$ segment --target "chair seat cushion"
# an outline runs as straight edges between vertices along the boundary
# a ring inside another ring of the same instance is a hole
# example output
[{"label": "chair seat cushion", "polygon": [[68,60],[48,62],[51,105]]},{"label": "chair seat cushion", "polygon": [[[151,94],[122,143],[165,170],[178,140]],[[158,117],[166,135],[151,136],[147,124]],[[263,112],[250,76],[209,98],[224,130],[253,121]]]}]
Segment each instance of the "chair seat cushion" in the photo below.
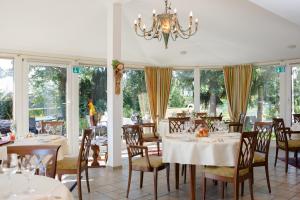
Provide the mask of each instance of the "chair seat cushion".
[{"label": "chair seat cushion", "polygon": [[[288,140],[288,147],[291,148],[300,148],[300,140]],[[278,142],[279,146],[279,147],[284,148],[285,148],[285,143],[283,142]]]},{"label": "chair seat cushion", "polygon": [[[132,160],[132,163],[133,167],[146,168],[148,168],[148,163],[146,157],[142,157]],[[149,160],[151,165],[153,168],[157,168],[165,164],[162,161],[162,157],[160,156],[149,156]]]},{"label": "chair seat cushion", "polygon": [[[57,163],[57,170],[74,170],[78,168],[78,157],[64,157],[64,159],[62,160],[58,160]],[[82,167],[84,167],[85,163],[86,162],[82,162]]]},{"label": "chair seat cushion", "polygon": [[[231,167],[217,167],[211,166],[207,166],[204,168],[204,172],[207,173],[219,176],[228,177],[234,177],[234,174],[235,168]],[[249,174],[249,169],[243,169],[239,171],[239,176],[242,176],[247,174],[248,172]]]},{"label": "chair seat cushion", "polygon": [[254,153],[254,157],[253,161],[254,163],[258,163],[265,162],[265,156],[256,152]]}]

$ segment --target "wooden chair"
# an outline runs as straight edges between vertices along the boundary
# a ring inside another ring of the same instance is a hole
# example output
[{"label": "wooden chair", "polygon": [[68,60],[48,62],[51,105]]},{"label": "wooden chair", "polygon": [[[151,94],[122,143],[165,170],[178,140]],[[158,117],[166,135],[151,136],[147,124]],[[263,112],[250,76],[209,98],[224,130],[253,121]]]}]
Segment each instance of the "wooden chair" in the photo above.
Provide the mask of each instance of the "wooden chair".
[{"label": "wooden chair", "polygon": [[[185,127],[185,122],[188,122],[190,119],[190,117],[171,117],[167,119],[169,120],[169,130],[170,134],[178,132],[182,132],[182,131],[186,130],[187,127]],[[182,165],[182,173],[181,171],[182,177],[184,174],[184,183],[186,183],[186,165]],[[176,169],[178,165],[179,167],[179,164],[176,164]]]},{"label": "wooden chair", "polygon": [[207,113],[205,112],[199,112],[195,114],[195,116],[197,119],[201,119],[202,117],[206,117],[207,115]]},{"label": "wooden chair", "polygon": [[131,181],[132,171],[140,171],[140,189],[143,185],[143,178],[144,172],[153,172],[154,180],[154,198],[157,199],[157,183],[158,171],[162,170],[166,168],[167,174],[167,179],[168,191],[170,191],[169,178],[169,174],[170,170],[169,165],[162,162],[162,158],[160,156],[156,156],[148,155],[148,149],[146,146],[142,146],[142,142],[141,130],[139,125],[127,125],[122,127],[123,131],[123,135],[127,145],[128,156],[129,162],[129,171],[128,182],[127,193],[126,197],[128,198],[129,194]]},{"label": "wooden chair", "polygon": [[146,142],[155,142],[157,145],[157,153],[159,156],[160,150],[160,144],[161,140],[160,139],[156,134],[157,133],[156,124],[154,123],[144,123],[140,125],[142,133],[142,144]]},{"label": "wooden chair", "polygon": [[258,131],[257,139],[257,143],[254,155],[253,166],[254,167],[264,166],[266,175],[267,182],[269,193],[271,193],[271,190],[269,176],[268,164],[269,150],[272,133],[273,126],[272,122],[255,122],[254,127],[254,131]]},{"label": "wooden chair", "polygon": [[45,132],[45,128],[47,124],[49,126],[51,131],[50,132],[55,135],[63,135],[64,133],[63,134],[64,121],[42,121],[41,123],[42,127],[42,131]]},{"label": "wooden chair", "polygon": [[278,155],[278,150],[280,149],[284,151],[285,151],[285,170],[286,174],[288,172],[288,168],[289,152],[293,152],[295,153],[294,156],[296,160],[296,166],[298,166],[298,151],[300,151],[300,140],[291,140],[291,134],[300,134],[300,132],[294,132],[290,130],[290,128],[284,126],[284,122],[282,118],[274,118],[273,120],[273,124],[276,137],[276,148],[275,161],[274,166],[276,167]]},{"label": "wooden chair", "polygon": [[300,123],[300,114],[293,114],[294,123]]},{"label": "wooden chair", "polygon": [[[79,200],[83,199],[82,198],[81,183],[81,175],[84,170],[85,172],[88,191],[89,193],[90,191],[89,181],[88,172],[88,159],[92,136],[92,130],[87,128],[84,132],[81,143],[79,153],[79,155],[74,157],[65,157],[64,159],[57,162],[57,174],[60,181],[61,179],[63,174],[76,174],[77,176],[78,192],[78,196]],[[71,190],[74,188],[72,186]]]},{"label": "wooden chair", "polygon": [[224,117],[220,116],[211,117],[213,116],[208,116],[206,117],[202,117],[202,119],[206,121],[207,124],[210,131],[211,132],[215,131],[215,127],[213,125],[215,121],[222,121],[222,118]]},{"label": "wooden chair", "polygon": [[202,194],[203,200],[205,200],[206,192],[206,179],[210,179],[222,181],[222,198],[224,198],[224,188],[225,182],[233,183],[234,189],[234,199],[237,200],[239,199],[239,183],[243,183],[247,178],[249,181],[249,187],[251,196],[251,200],[253,200],[253,194],[252,165],[255,147],[257,142],[257,132],[244,132],[241,136],[237,157],[237,161],[234,167],[220,167],[214,166],[204,167],[202,174]]},{"label": "wooden chair", "polygon": [[[7,146],[7,154],[17,154],[18,156],[21,160],[26,159],[25,163],[26,162],[32,162],[36,164],[37,170],[36,174],[40,175],[44,175],[48,177],[55,178],[56,173],[57,157],[58,151],[60,147],[61,146],[55,145],[25,145],[23,146]],[[8,160],[8,165],[10,165],[10,156]]]},{"label": "wooden chair", "polygon": [[186,124],[184,123],[190,120],[190,117],[170,117],[169,119],[168,117],[169,123],[169,132],[172,133],[181,132],[186,129],[184,126]]},{"label": "wooden chair", "polygon": [[244,113],[240,113],[239,118],[240,119],[236,122],[231,122],[229,121],[228,123],[229,131],[231,130],[239,132],[242,132],[243,131],[243,127],[245,120],[246,114]]}]

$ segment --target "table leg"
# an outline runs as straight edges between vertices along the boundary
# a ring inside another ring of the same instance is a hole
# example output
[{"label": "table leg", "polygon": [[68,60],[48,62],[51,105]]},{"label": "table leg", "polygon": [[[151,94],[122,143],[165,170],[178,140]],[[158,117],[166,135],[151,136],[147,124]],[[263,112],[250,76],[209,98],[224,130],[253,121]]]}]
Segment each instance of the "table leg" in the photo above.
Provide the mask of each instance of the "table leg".
[{"label": "table leg", "polygon": [[178,189],[179,189],[179,164],[177,163],[175,163],[175,188]]},{"label": "table leg", "polygon": [[196,198],[196,179],[195,181],[196,175],[196,166],[194,165],[189,165],[190,173],[190,198],[191,200],[195,200]]}]

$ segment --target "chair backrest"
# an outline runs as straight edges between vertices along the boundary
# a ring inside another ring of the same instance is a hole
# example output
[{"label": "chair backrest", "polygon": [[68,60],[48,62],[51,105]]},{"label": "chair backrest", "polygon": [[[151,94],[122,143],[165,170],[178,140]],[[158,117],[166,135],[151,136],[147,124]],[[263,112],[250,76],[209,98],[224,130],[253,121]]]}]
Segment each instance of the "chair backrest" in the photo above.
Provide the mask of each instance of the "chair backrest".
[{"label": "chair backrest", "polygon": [[144,133],[148,134],[151,133],[149,134],[153,134],[154,137],[158,137],[156,135],[157,131],[156,124],[154,123],[142,123],[141,125],[140,123],[141,130],[143,135]]},{"label": "chair backrest", "polygon": [[169,132],[171,133],[180,132],[184,130],[185,130],[186,127],[184,126],[185,122],[189,121],[190,119],[190,117],[170,117],[169,119],[168,117],[169,123]]},{"label": "chair backrest", "polygon": [[45,128],[47,124],[51,129],[51,133],[55,135],[63,135],[63,133],[64,121],[42,121],[41,123],[43,132],[45,132]]},{"label": "chair backrest", "polygon": [[293,114],[294,122],[295,123],[300,123],[300,114]]},{"label": "chair backrest", "polygon": [[236,172],[235,170],[236,177],[241,169],[250,169],[251,165],[252,165],[255,148],[255,147],[257,143],[257,136],[258,132],[256,131],[252,132],[244,132],[241,134],[240,143],[238,151],[238,155],[236,164],[235,168]]},{"label": "chair backrest", "polygon": [[194,122],[194,132],[199,126],[200,128],[200,126],[204,128],[208,128],[208,125],[205,120],[201,119],[195,119]]},{"label": "chair backrest", "polygon": [[[38,170],[37,169],[37,174],[42,175],[49,176],[47,177],[55,178],[56,172],[56,168],[58,149],[59,151],[60,146],[56,145],[26,145],[22,146],[8,146],[7,149],[7,153],[10,154],[17,154],[20,159],[25,161],[26,162],[30,162],[35,164]],[[10,164],[10,157],[8,160],[8,164]]]},{"label": "chair backrest", "polygon": [[273,120],[273,125],[275,133],[276,133],[276,129],[281,128],[285,128],[285,126],[283,118],[275,118],[271,119]]},{"label": "chair backrest", "polygon": [[208,116],[207,115],[207,113],[205,112],[199,112],[195,114],[195,117],[199,119],[200,118]]},{"label": "chair backrest", "polygon": [[262,153],[263,153],[266,155],[266,159],[268,156],[270,143],[272,134],[272,130],[273,126],[272,122],[255,122],[254,127],[254,131],[256,131],[258,132],[257,139],[257,143],[255,151]]},{"label": "chair backrest", "polygon": [[138,148],[130,148],[130,146],[138,146],[142,145],[142,142],[141,129],[140,125],[125,125],[121,128],[123,129],[123,134],[127,147],[127,149],[129,158],[130,160],[132,156],[133,157],[140,155],[142,156],[143,154],[142,150]]},{"label": "chair backrest", "polygon": [[93,134],[92,129],[85,129],[83,135],[82,140],[80,146],[79,154],[77,164],[78,168],[76,169],[80,172],[88,166],[88,161],[89,153],[91,145],[91,141],[93,137]]},{"label": "chair backrest", "polygon": [[177,113],[176,116],[179,117],[186,117],[187,114],[184,112],[180,113]]}]

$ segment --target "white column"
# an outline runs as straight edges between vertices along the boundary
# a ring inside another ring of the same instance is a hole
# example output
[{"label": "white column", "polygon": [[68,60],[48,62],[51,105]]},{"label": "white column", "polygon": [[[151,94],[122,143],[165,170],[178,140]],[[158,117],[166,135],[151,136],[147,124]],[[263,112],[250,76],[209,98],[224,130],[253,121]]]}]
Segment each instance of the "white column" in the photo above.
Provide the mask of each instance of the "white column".
[{"label": "white column", "polygon": [[66,129],[69,146],[69,153],[75,155],[77,155],[79,151],[78,147],[79,129],[79,79],[78,74],[74,74],[72,69],[73,65],[77,65],[74,62],[73,64],[67,67],[67,84],[66,89],[67,87],[66,96],[66,113],[67,111],[66,120]]},{"label": "white column", "polygon": [[280,73],[280,89],[279,93],[280,103],[280,117],[284,119],[286,126],[290,126],[291,124],[291,116],[292,102],[291,97],[292,87],[291,66],[286,65],[288,66],[285,67],[285,72],[284,73]]},{"label": "white column", "polygon": [[194,108],[195,112],[200,112],[200,68],[196,67],[198,68],[194,68]]},{"label": "white column", "polygon": [[17,128],[17,135],[21,136],[25,136],[27,132],[28,134],[29,128],[29,113],[28,106],[29,108],[28,99],[28,78],[29,66],[27,62],[22,58],[18,55],[14,60],[14,109],[14,113],[13,113]]},{"label": "white column", "polygon": [[114,73],[113,69],[111,65],[113,59],[121,60],[121,48],[122,16],[122,7],[120,3],[113,2],[108,5],[107,41],[107,100],[108,122],[108,166],[113,167],[118,167],[122,165],[121,158],[121,137],[122,115],[122,111],[123,103],[121,95],[115,95],[114,77]]}]

